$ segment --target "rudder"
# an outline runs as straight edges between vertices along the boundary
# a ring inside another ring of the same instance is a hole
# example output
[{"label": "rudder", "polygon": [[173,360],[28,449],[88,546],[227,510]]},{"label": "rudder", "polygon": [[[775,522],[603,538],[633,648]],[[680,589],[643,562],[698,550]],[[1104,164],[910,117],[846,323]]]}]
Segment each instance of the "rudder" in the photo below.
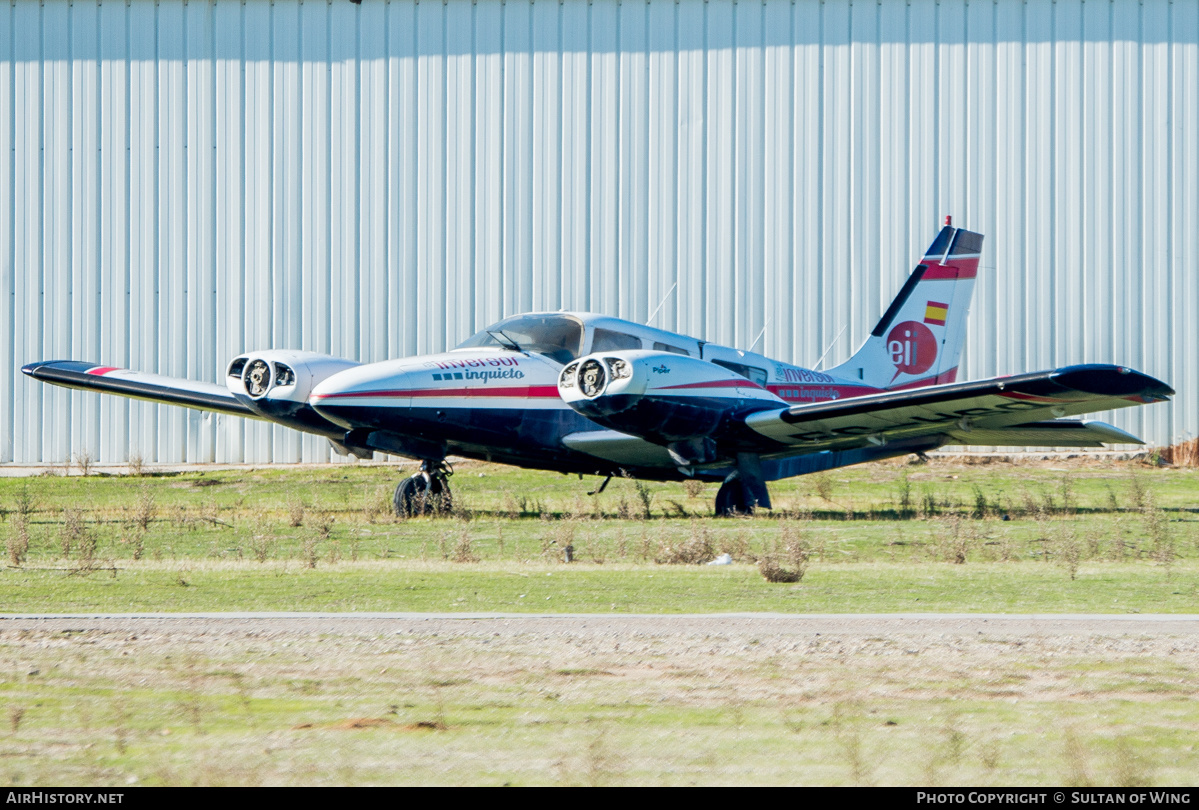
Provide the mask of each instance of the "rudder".
[{"label": "rudder", "polygon": [[953,227],[946,223],[865,342],[847,362],[828,370],[830,374],[881,389],[893,390],[919,387],[955,381],[965,335],[966,322],[984,237],[980,234]]}]

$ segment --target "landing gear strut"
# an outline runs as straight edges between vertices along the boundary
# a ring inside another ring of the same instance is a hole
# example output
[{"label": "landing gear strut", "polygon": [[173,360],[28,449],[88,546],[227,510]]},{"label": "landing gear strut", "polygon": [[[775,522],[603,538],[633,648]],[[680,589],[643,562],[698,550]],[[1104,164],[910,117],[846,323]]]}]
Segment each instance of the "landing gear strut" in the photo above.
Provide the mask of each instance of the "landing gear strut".
[{"label": "landing gear strut", "polygon": [[447,479],[453,475],[452,465],[443,460],[424,460],[421,465],[420,471],[399,483],[394,492],[393,503],[396,515],[402,517],[411,517],[433,514],[446,514],[452,510],[452,495]]},{"label": "landing gear strut", "polygon": [[771,508],[769,494],[762,476],[760,461],[756,455],[748,454],[737,454],[737,468],[727,476],[717,494],[715,502],[715,514],[719,517],[724,517],[753,514],[759,508]]}]

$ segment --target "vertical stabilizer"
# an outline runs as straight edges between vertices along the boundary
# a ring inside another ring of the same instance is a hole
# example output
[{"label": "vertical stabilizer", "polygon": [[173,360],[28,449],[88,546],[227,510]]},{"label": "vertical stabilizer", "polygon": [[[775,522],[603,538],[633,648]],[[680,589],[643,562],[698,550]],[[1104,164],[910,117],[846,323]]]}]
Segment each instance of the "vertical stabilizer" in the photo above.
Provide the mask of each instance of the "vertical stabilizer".
[{"label": "vertical stabilizer", "polygon": [[868,338],[849,361],[827,371],[838,377],[855,380],[876,388],[894,390],[955,381],[965,335],[966,320],[976,277],[983,239],[981,234],[953,227],[947,222]]}]

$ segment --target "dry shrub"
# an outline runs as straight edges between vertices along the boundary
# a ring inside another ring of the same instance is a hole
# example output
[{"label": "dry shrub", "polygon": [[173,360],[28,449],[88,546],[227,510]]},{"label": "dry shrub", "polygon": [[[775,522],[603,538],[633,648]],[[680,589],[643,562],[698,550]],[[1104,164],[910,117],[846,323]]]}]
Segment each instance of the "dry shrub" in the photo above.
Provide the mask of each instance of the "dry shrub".
[{"label": "dry shrub", "polygon": [[970,553],[978,543],[978,538],[972,526],[966,527],[960,515],[954,514],[944,520],[945,530],[940,539],[940,557],[946,561],[956,564],[965,564]]},{"label": "dry shrub", "polygon": [[63,559],[69,559],[72,549],[78,549],[83,542],[87,531],[84,521],[82,510],[68,507],[63,510],[62,525],[60,529],[60,547]]},{"label": "dry shrub", "polygon": [[1199,467],[1199,438],[1195,438],[1162,449],[1157,452],[1161,460],[1171,465],[1186,467]]},{"label": "dry shrub", "polygon": [[458,539],[453,551],[452,561],[459,563],[475,563],[480,561],[479,556],[473,552],[473,546],[469,530],[464,527],[459,534]]},{"label": "dry shrub", "polygon": [[1172,565],[1176,556],[1174,539],[1170,530],[1166,513],[1156,505],[1150,495],[1147,499],[1144,512],[1145,528],[1151,542],[1151,555],[1154,560],[1168,568]]},{"label": "dry shrub", "polygon": [[823,472],[813,476],[812,478],[815,488],[816,494],[822,499],[827,502],[832,502],[833,486],[833,481],[827,472]]},{"label": "dry shrub", "polygon": [[94,460],[88,449],[84,449],[75,455],[74,459],[83,476],[89,476]]},{"label": "dry shrub", "polygon": [[811,548],[795,524],[787,523],[781,527],[779,540],[772,548],[768,547],[758,562],[759,572],[769,583],[795,583],[802,580],[810,564]]},{"label": "dry shrub", "polygon": [[17,733],[26,710],[23,706],[10,705],[9,710],[9,723],[12,733]]},{"label": "dry shrub", "polygon": [[711,539],[711,533],[705,522],[692,521],[689,537],[681,543],[671,544],[660,542],[658,555],[654,558],[656,563],[663,564],[703,564],[715,559],[716,555],[715,549]]},{"label": "dry shrub", "polygon": [[1072,522],[1059,520],[1054,552],[1058,562],[1065,568],[1072,581],[1076,578],[1083,551],[1083,544],[1079,539]]},{"label": "dry shrub", "polygon": [[288,501],[288,507],[289,525],[293,527],[299,527],[303,525],[305,513],[305,505],[298,496],[292,495]]},{"label": "dry shrub", "polygon": [[364,486],[363,493],[363,515],[369,524],[374,524],[383,516],[388,515],[393,511],[391,499],[391,493],[388,487],[375,487],[372,491],[371,487]]},{"label": "dry shrub", "polygon": [[735,561],[740,562],[756,563],[758,560],[757,556],[753,553],[747,536],[745,530],[739,530],[733,537],[726,550]]},{"label": "dry shrub", "polygon": [[334,514],[328,512],[320,512],[317,515],[313,528],[321,540],[328,540],[332,532],[335,520]]},{"label": "dry shrub", "polygon": [[153,493],[148,486],[144,485],[140,488],[137,502],[134,511],[133,520],[137,527],[144,532],[157,515],[157,509]]},{"label": "dry shrub", "polygon": [[305,535],[303,543],[303,558],[308,569],[315,569],[319,558],[318,545],[318,536],[312,532]]},{"label": "dry shrub", "polygon": [[650,519],[652,502],[654,493],[646,483],[638,479],[634,479],[633,484],[639,501],[641,505],[641,516],[645,519]]},{"label": "dry shrub", "polygon": [[144,457],[139,453],[133,453],[128,457],[127,462],[128,471],[129,475],[136,477],[142,477],[144,474],[145,466]]},{"label": "dry shrub", "polygon": [[18,492],[15,503],[16,513],[20,516],[27,518],[36,510],[36,503],[32,493],[30,493],[27,482],[22,482],[22,486]]},{"label": "dry shrub", "polygon": [[19,514],[13,518],[9,534],[6,540],[7,550],[10,564],[16,567],[20,567],[26,559],[30,543],[27,517]]},{"label": "dry shrub", "polygon": [[705,489],[705,483],[697,479],[689,479],[684,482],[684,488],[688,498],[693,499],[700,497]]},{"label": "dry shrub", "polygon": [[[568,517],[554,522],[547,533],[542,535],[541,542],[541,557],[548,559],[567,554],[567,549],[573,559],[574,545],[578,521],[573,518]],[[543,515],[543,520],[547,525],[550,521],[547,515]]]}]

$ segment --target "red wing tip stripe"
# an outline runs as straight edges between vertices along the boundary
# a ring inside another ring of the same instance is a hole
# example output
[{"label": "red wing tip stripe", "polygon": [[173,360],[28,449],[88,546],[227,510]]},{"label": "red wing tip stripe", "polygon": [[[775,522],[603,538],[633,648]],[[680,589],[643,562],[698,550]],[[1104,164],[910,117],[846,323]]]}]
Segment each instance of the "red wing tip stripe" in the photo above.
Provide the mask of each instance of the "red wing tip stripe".
[{"label": "red wing tip stripe", "polygon": [[91,375],[105,375],[111,372],[122,370],[118,367],[95,367],[86,371],[85,373]]}]

